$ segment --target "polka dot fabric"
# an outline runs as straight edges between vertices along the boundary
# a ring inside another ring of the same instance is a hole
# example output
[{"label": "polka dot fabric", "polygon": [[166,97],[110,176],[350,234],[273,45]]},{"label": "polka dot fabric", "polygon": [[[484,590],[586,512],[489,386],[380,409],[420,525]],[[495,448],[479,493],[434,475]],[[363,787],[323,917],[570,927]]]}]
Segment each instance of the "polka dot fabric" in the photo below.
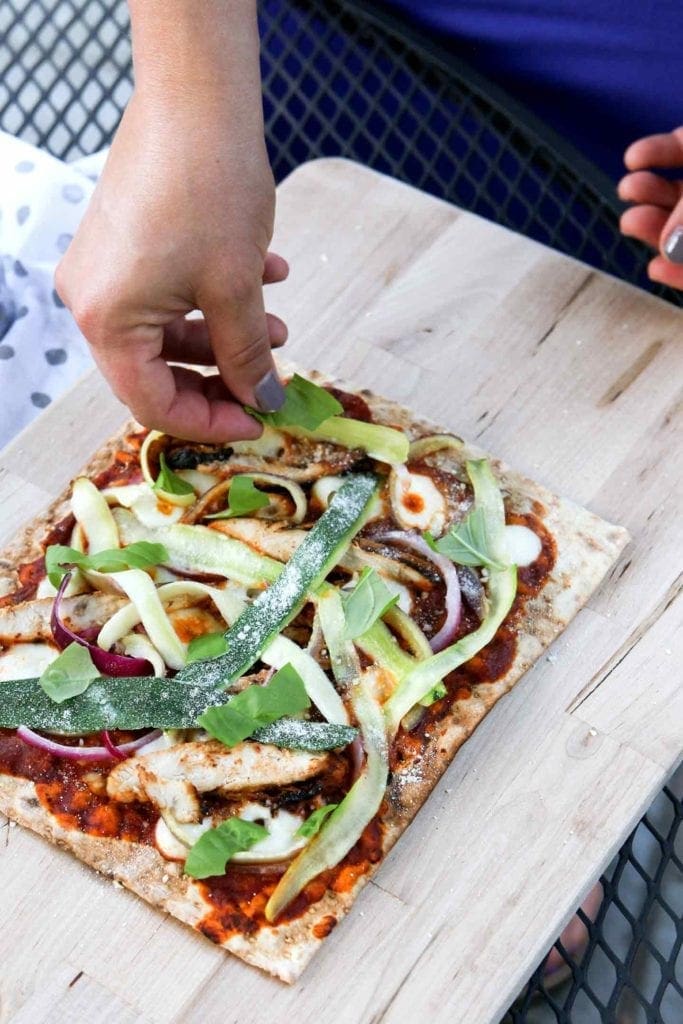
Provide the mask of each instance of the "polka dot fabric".
[{"label": "polka dot fabric", "polygon": [[72,239],[92,193],[96,176],[103,163],[103,157],[90,157],[81,164],[68,165],[8,134],[0,132],[0,449],[17,433],[93,365],[86,343],[54,289],[53,276],[56,265]]}]

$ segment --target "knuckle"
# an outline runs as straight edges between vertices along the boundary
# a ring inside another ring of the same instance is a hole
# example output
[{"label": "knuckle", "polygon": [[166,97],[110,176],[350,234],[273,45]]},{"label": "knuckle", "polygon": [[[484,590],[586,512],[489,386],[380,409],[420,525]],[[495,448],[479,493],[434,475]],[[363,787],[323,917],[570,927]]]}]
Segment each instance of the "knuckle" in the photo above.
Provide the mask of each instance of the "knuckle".
[{"label": "knuckle", "polygon": [[236,340],[231,348],[230,355],[232,364],[239,370],[244,370],[262,363],[265,358],[269,358],[270,345],[266,333],[249,336]]}]

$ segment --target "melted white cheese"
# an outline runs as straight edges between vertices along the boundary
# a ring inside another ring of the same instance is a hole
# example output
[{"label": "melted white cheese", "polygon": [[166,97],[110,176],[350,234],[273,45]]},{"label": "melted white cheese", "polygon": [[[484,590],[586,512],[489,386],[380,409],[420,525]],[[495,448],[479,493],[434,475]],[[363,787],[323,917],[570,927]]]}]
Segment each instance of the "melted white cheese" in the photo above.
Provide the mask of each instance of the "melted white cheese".
[{"label": "melted white cheese", "polygon": [[403,467],[394,467],[390,480],[390,492],[393,511],[396,519],[405,529],[430,530],[435,536],[439,536],[444,532],[447,509],[446,500],[431,478],[423,474],[411,473]]},{"label": "melted white cheese", "polygon": [[511,563],[521,567],[529,565],[535,561],[541,553],[542,547],[541,541],[537,534],[527,527],[522,525],[513,524],[505,526],[505,538]]},{"label": "melted white cheese", "polygon": [[[239,814],[241,820],[261,823],[269,832],[268,836],[247,850],[234,855],[232,861],[244,863],[267,863],[285,860],[293,856],[307,844],[307,838],[295,836],[303,821],[301,817],[284,810],[272,812],[268,806],[253,802],[244,804]],[[185,860],[189,849],[203,834],[214,826],[211,817],[205,817],[201,823],[195,825],[172,822],[173,831],[161,817],[155,829],[155,843],[161,855],[171,860]]]}]

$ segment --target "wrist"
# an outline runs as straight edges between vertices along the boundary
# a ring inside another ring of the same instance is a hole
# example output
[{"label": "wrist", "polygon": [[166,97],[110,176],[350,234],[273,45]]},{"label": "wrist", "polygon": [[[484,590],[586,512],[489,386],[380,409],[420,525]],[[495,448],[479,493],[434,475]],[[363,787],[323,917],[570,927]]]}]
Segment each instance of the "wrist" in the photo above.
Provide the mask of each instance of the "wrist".
[{"label": "wrist", "polygon": [[152,0],[129,0],[136,93],[164,106],[186,104],[192,107],[232,107],[236,112],[248,108],[261,119],[261,92],[259,60],[259,41],[255,0]]}]

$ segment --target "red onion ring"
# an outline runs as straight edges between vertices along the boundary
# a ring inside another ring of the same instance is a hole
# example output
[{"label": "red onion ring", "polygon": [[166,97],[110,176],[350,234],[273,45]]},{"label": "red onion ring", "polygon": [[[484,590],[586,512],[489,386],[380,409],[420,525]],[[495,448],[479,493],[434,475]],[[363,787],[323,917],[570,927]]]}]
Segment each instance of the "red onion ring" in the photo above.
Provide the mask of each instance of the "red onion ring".
[{"label": "red onion ring", "polygon": [[91,635],[89,630],[83,635],[79,635],[66,626],[60,615],[61,604],[72,575],[70,570],[63,578],[54,601],[51,616],[51,631],[57,646],[62,650],[74,642],[88,649],[94,664],[99,671],[108,676],[145,676],[153,674],[154,669],[150,662],[145,659],[105,651],[85,637]]},{"label": "red onion ring", "polygon": [[352,783],[356,781],[361,774],[365,758],[365,753],[362,742],[361,737],[357,736],[350,745],[349,749],[352,772]]},{"label": "red onion ring", "polygon": [[436,653],[451,643],[454,638],[460,621],[462,608],[460,584],[455,566],[447,557],[433,550],[421,536],[403,531],[391,531],[378,535],[377,539],[393,541],[410,548],[433,563],[443,578],[446,589],[446,618],[440,629],[429,641],[432,651]]},{"label": "red onion ring", "polygon": [[45,737],[24,726],[19,726],[15,733],[27,744],[55,756],[73,760],[86,761],[105,761],[118,760],[126,757],[160,736],[162,730],[154,730],[137,739],[121,745],[113,745],[109,739],[111,749],[105,746],[70,746]]},{"label": "red onion ring", "polygon": [[112,757],[118,760],[125,760],[127,755],[120,750],[113,742],[108,730],[102,730],[101,737],[103,746],[108,750]]}]

